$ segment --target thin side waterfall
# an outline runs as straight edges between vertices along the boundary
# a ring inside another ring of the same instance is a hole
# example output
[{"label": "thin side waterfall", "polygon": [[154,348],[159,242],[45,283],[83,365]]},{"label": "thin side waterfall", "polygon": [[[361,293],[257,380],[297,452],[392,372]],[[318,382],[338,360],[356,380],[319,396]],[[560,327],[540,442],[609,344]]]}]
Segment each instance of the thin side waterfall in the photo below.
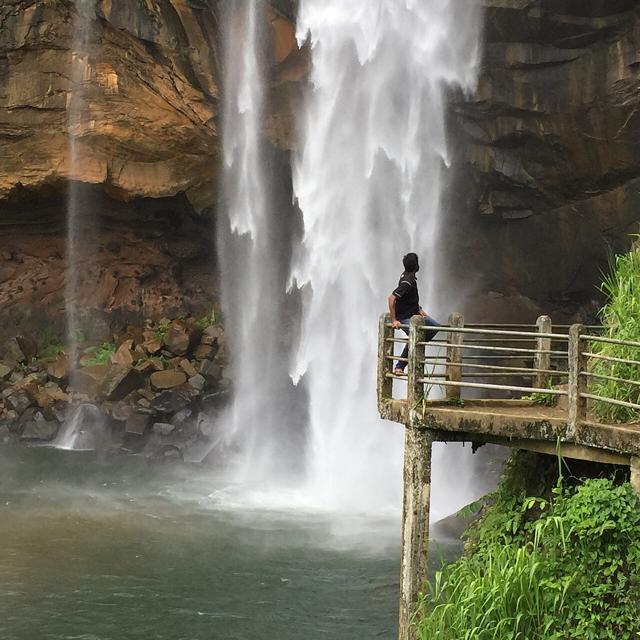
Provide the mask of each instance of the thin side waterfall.
[{"label": "thin side waterfall", "polygon": [[[67,198],[67,221],[65,280],[64,289],[66,321],[66,353],[69,361],[70,381],[71,387],[75,384],[77,364],[80,357],[79,346],[82,339],[82,319],[83,313],[81,291],[83,286],[82,259],[91,240],[88,226],[89,218],[89,203],[86,190],[81,183],[82,165],[83,160],[79,141],[87,124],[87,97],[85,88],[90,76],[89,51],[92,22],[95,18],[95,4],[93,0],[77,0],[75,7],[73,38],[71,56],[71,87],[67,102],[67,126],[69,150],[69,180]],[[55,441],[57,447],[66,449],[91,448],[101,439],[104,426],[101,421],[94,420],[92,414],[82,406],[70,407],[67,417]],[[101,436],[97,440],[89,433],[94,430]]]},{"label": "thin side waterfall", "polygon": [[305,376],[310,396],[311,441],[309,466],[310,484],[319,499],[331,505],[373,511],[400,503],[402,447],[402,430],[380,421],[376,413],[375,368],[377,319],[402,269],[401,257],[410,250],[421,255],[420,289],[422,305],[433,316],[445,322],[449,309],[434,306],[439,277],[438,230],[446,213],[440,206],[444,171],[450,161],[445,129],[446,93],[454,85],[470,91],[476,80],[479,53],[480,3],[470,0],[301,0],[298,21],[298,41],[310,40],[312,48],[311,90],[301,124],[301,140],[294,168],[294,189],[304,218],[304,236],[291,279],[304,292],[303,333],[293,377]]},{"label": "thin side waterfall", "polygon": [[90,69],[88,55],[92,22],[95,18],[94,1],[77,0],[76,6],[71,57],[71,75],[72,85],[67,104],[67,126],[69,146],[69,179],[67,207],[67,230],[65,284],[65,302],[67,337],[67,351],[72,378],[79,358],[78,345],[81,335],[81,321],[82,311],[79,297],[82,281],[80,253],[87,239],[84,235],[87,203],[80,180],[82,159],[79,142],[86,123],[87,99],[85,87],[90,77]]},{"label": "thin side waterfall", "polygon": [[225,322],[231,337],[234,360],[234,401],[227,417],[227,440],[240,450],[239,478],[245,482],[262,484],[288,478],[294,473],[304,433],[298,393],[288,375],[291,337],[295,323],[294,300],[286,292],[292,241],[291,221],[283,218],[282,210],[274,206],[276,169],[272,150],[266,147],[261,130],[265,101],[265,69],[260,66],[260,60],[264,59],[262,26],[267,24],[261,13],[265,9],[259,0],[234,0],[228,4],[224,129],[224,167],[225,211],[218,216],[218,249],[221,271]]}]

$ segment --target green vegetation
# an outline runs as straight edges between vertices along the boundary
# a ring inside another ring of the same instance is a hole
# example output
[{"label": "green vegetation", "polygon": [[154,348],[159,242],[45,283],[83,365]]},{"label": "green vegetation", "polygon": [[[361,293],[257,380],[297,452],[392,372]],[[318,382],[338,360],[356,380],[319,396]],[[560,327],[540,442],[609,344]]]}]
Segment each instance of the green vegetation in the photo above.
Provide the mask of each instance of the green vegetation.
[{"label": "green vegetation", "polygon": [[84,355],[81,359],[82,366],[90,366],[108,363],[111,357],[116,351],[116,344],[113,342],[106,342],[98,347],[90,347],[84,351]]},{"label": "green vegetation", "polygon": [[170,326],[170,322],[165,320],[161,322],[155,332],[155,336],[158,341],[162,343],[168,331]]},{"label": "green vegetation", "polygon": [[215,312],[210,314],[194,320],[194,324],[198,327],[203,330],[211,326],[218,324],[217,318],[215,316]]},{"label": "green vegetation", "polygon": [[39,356],[44,359],[52,359],[57,357],[64,352],[62,341],[58,333],[50,327],[44,330],[40,338],[39,351]]},{"label": "green vegetation", "polygon": [[[550,406],[556,406],[558,398],[556,394],[545,393],[541,392],[534,392],[530,394],[523,396],[522,400],[527,400],[532,402],[537,405],[552,407]],[[551,389],[555,388],[550,380],[547,384],[547,388]]]},{"label": "green vegetation", "polygon": [[[628,254],[615,257],[610,275],[605,278],[602,288],[609,301],[600,313],[605,327],[604,336],[614,339],[640,342],[640,247],[635,246]],[[590,386],[590,392],[598,396],[640,404],[640,386],[632,383],[640,383],[640,366],[621,362],[608,362],[600,360],[593,360],[591,366],[592,373],[632,381],[628,383],[611,380],[596,380]],[[609,423],[640,421],[640,412],[632,408],[600,402],[595,402],[594,410],[599,419]],[[640,360],[640,348],[636,347],[604,343],[593,343],[590,348],[594,353],[625,360]]]},{"label": "green vegetation", "polygon": [[509,468],[480,521],[468,531],[467,555],[438,573],[421,600],[416,618],[418,637],[422,640],[606,640],[639,640],[640,635],[640,501],[628,484],[619,484],[609,479],[592,479],[570,486],[559,480],[552,491],[538,497],[527,497],[522,479],[522,466],[514,462]]}]

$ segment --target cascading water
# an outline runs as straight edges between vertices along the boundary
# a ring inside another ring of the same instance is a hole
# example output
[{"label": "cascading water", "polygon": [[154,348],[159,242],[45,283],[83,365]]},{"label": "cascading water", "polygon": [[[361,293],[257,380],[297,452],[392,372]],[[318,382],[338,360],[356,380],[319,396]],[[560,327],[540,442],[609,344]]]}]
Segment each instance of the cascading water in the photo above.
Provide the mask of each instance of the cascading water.
[{"label": "cascading water", "polygon": [[[73,36],[71,56],[71,79],[72,83],[67,102],[67,126],[69,145],[69,178],[67,202],[67,222],[65,282],[64,288],[66,320],[66,353],[69,361],[70,385],[74,387],[76,380],[75,372],[80,355],[79,344],[82,334],[82,306],[81,291],[83,286],[82,257],[90,240],[87,192],[80,180],[82,169],[82,157],[79,142],[87,121],[87,97],[85,87],[90,77],[88,54],[92,22],[95,18],[95,0],[77,0],[75,7]],[[90,412],[86,412],[82,407],[72,407],[55,441],[56,446],[66,449],[81,448],[93,448],[85,442],[98,442],[102,438],[103,423],[94,420]],[[100,438],[85,438],[85,434],[95,429]],[[82,421],[87,422],[83,428],[79,426]]]},{"label": "cascading water", "polygon": [[234,401],[226,421],[228,425],[227,439],[242,450],[240,476],[244,481],[259,482],[290,477],[302,446],[304,427],[300,403],[301,390],[295,389],[289,377],[290,346],[295,324],[295,297],[286,293],[294,223],[286,218],[286,208],[274,206],[277,163],[264,142],[261,129],[265,104],[265,69],[260,67],[263,40],[260,28],[266,21],[260,13],[264,8],[260,0],[233,0],[227,7],[228,35],[226,65],[224,132],[224,184],[226,200],[226,215],[219,216],[217,235],[222,277],[225,323],[232,339],[235,371]]},{"label": "cascading water", "polygon": [[72,87],[68,95],[67,108],[67,125],[69,145],[69,178],[67,209],[67,240],[66,244],[65,301],[67,336],[67,353],[71,367],[72,376],[79,357],[78,344],[81,331],[81,306],[79,299],[82,278],[79,256],[86,241],[82,210],[87,207],[80,179],[82,159],[78,139],[82,134],[86,120],[87,99],[85,88],[89,75],[88,53],[92,21],[95,17],[94,0],[77,0],[74,18],[74,26],[71,56],[71,73]]},{"label": "cascading water", "polygon": [[474,0],[301,0],[298,21],[298,42],[310,39],[312,50],[311,90],[301,127],[301,143],[294,169],[294,189],[304,218],[304,237],[293,271],[293,280],[304,293],[303,330],[294,377],[305,376],[310,396],[310,482],[320,499],[334,506],[347,506],[370,510],[399,503],[402,432],[380,421],[376,413],[375,368],[377,319],[398,279],[403,254],[413,250],[421,254],[421,302],[431,315],[445,321],[449,310],[433,307],[439,275],[438,229],[444,214],[440,205],[444,169],[449,163],[445,126],[446,94],[453,85],[468,90],[474,86],[479,56],[480,8]]}]

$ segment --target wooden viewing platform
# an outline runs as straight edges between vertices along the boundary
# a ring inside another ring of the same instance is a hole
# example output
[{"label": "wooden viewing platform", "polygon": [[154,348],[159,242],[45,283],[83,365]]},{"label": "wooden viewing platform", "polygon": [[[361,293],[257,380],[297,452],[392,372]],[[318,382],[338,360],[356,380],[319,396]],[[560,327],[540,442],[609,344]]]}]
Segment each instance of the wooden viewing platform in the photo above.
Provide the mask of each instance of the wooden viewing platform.
[{"label": "wooden viewing platform", "polygon": [[[413,639],[415,635],[410,624],[418,594],[427,578],[432,443],[436,441],[490,443],[551,454],[603,463],[630,465],[632,486],[640,493],[640,424],[605,424],[597,420],[591,410],[592,403],[598,401],[640,410],[640,403],[599,396],[590,393],[588,381],[598,379],[640,387],[640,383],[595,373],[590,368],[590,362],[601,360],[640,366],[640,343],[614,340],[600,336],[601,328],[578,325],[553,327],[549,317],[541,316],[535,325],[465,325],[461,314],[451,314],[448,325],[440,328],[432,342],[427,339],[432,328],[424,326],[419,315],[397,332],[391,326],[389,315],[384,314],[379,324],[377,394],[378,410],[382,418],[405,425],[403,536],[399,625],[399,640]],[[596,353],[592,346],[597,343],[615,343],[638,349],[637,359],[622,360]],[[406,375],[394,376],[394,364],[399,358],[395,346],[408,347]],[[556,397],[555,406],[545,406],[525,397],[534,395],[541,399]]]}]

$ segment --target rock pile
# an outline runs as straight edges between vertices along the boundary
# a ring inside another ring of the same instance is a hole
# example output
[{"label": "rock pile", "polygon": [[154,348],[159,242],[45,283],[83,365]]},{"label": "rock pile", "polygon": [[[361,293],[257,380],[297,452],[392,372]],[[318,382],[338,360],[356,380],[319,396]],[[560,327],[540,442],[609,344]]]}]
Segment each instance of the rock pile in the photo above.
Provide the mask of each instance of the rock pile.
[{"label": "rock pile", "polygon": [[104,416],[111,434],[109,447],[130,452],[144,452],[153,456],[184,457],[199,447],[205,449],[207,440],[214,434],[216,416],[224,404],[230,385],[227,367],[228,356],[223,326],[192,319],[180,320],[163,319],[158,323],[147,322],[145,326],[129,326],[109,343],[83,347],[78,365],[72,368],[66,355],[58,345],[53,349],[25,336],[17,336],[4,345],[0,358],[0,441],[53,441],[74,408],[82,404],[92,404]]}]

